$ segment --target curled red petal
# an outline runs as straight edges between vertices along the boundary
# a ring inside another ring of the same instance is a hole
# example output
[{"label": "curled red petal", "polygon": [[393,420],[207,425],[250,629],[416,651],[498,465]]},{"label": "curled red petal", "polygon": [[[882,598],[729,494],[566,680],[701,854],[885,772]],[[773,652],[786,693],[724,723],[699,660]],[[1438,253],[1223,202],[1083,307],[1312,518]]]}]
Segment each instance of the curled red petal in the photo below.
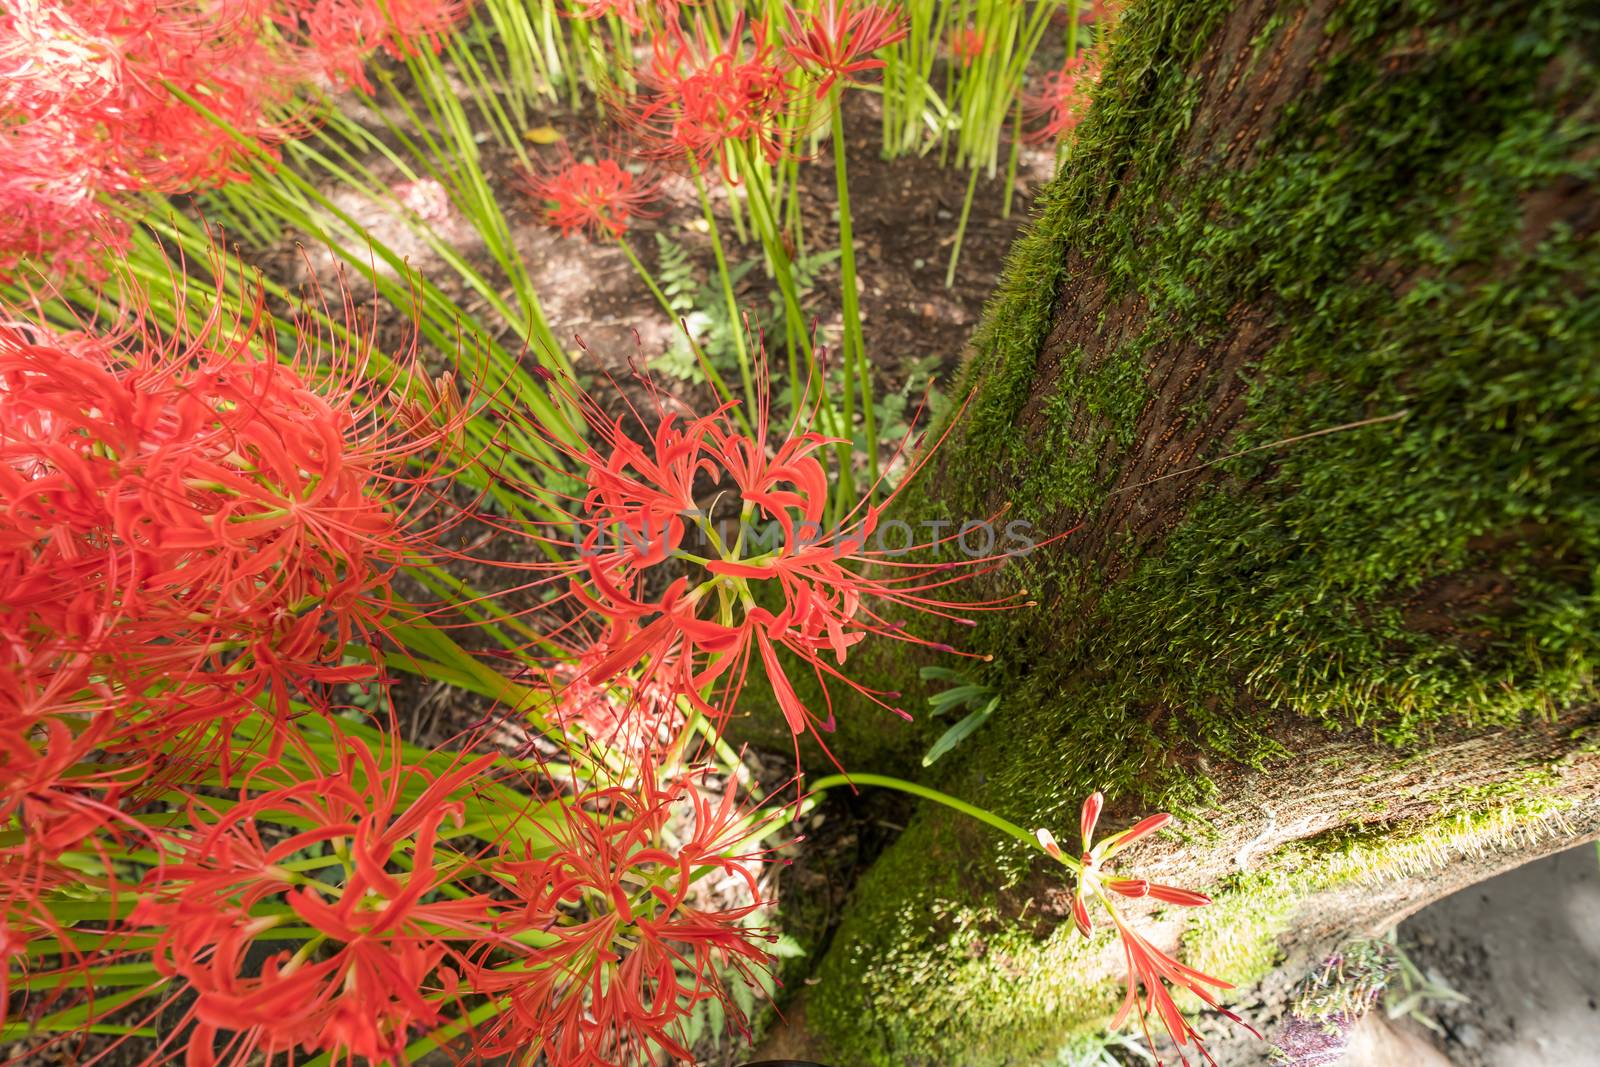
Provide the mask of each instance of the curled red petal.
[{"label": "curled red petal", "polygon": [[1212,901],[1208,894],[1157,883],[1149,883],[1148,892],[1151,897],[1165,902],[1188,907],[1197,907],[1209,905]]},{"label": "curled red petal", "polygon": [[1081,834],[1083,851],[1090,851],[1094,831],[1104,803],[1104,798],[1102,792],[1096,791],[1084,800],[1081,810],[1080,821]]}]

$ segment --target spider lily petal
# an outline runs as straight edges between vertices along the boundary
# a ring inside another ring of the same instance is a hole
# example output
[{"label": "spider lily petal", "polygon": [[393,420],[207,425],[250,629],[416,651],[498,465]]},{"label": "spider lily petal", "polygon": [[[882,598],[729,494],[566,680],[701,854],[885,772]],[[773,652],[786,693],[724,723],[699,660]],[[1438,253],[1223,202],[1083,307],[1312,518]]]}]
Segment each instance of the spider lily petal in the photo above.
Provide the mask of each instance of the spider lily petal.
[{"label": "spider lily petal", "polygon": [[883,60],[872,58],[872,54],[905,38],[908,33],[902,9],[871,4],[852,8],[852,0],[821,0],[815,10],[802,14],[794,9],[788,11],[789,27],[784,39],[786,51],[795,64],[820,76],[816,97],[823,100],[836,82],[851,83],[859,74],[886,66]]},{"label": "spider lily petal", "polygon": [[1085,853],[1090,851],[1093,834],[1104,802],[1103,793],[1096,791],[1084,800],[1082,807],[1080,821],[1082,848]]},{"label": "spider lily petal", "polygon": [[1212,902],[1208,894],[1155,883],[1148,883],[1148,894],[1153,898],[1168,903],[1190,907],[1199,907],[1208,905]]}]

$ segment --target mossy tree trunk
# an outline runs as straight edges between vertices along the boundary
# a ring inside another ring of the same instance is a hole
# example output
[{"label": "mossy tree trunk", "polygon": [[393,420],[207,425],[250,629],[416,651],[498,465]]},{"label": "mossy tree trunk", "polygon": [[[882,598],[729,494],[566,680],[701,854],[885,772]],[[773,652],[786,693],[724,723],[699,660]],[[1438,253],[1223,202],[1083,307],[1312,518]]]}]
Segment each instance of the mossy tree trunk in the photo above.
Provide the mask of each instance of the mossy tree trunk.
[{"label": "mossy tree trunk", "polygon": [[[986,679],[1005,693],[1000,713],[937,768],[948,791],[1069,841],[1083,795],[1104,788],[1110,828],[1158,807],[1183,812],[1182,834],[1129,851],[1125,867],[1217,896],[1201,914],[1145,913],[1150,929],[1191,964],[1248,985],[1288,952],[1290,970],[1349,933],[1379,927],[1445,891],[1600,830],[1595,581],[1600,562],[1600,214],[1595,181],[1600,165],[1600,11],[1580,0],[1484,3],[1135,0],[1117,33],[1091,113],[991,306],[966,373],[975,398],[941,460],[936,505],[956,520],[1008,509],[1042,530],[1079,529],[1019,566],[1040,606],[963,636],[962,644],[995,654]],[[1065,872],[946,809],[928,807],[860,884],[805,1005],[808,1027],[839,1066],[1043,1063],[1072,1031],[1102,1025],[1116,998],[1120,953],[1071,933]]]}]

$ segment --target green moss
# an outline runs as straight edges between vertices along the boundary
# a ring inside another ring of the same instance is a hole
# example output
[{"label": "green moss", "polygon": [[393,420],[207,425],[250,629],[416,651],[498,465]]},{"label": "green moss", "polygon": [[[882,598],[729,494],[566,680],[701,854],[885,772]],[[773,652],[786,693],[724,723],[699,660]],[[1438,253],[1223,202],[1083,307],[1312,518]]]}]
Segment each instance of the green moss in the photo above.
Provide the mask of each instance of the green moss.
[{"label": "green moss", "polygon": [[[1600,503],[1589,475],[1600,460],[1600,311],[1593,293],[1573,281],[1600,273],[1600,246],[1558,225],[1527,242],[1529,199],[1557,187],[1593,188],[1595,116],[1560,117],[1555,107],[1595,73],[1570,42],[1593,43],[1594,20],[1573,3],[1484,5],[1471,21],[1439,17],[1431,4],[1350,4],[1343,7],[1344,50],[1325,59],[1319,86],[1284,109],[1255,166],[1242,170],[1198,163],[1185,139],[1198,86],[1184,71],[1225,11],[1215,5],[1148,4],[1131,14],[1091,120],[988,317],[968,374],[979,395],[944,467],[960,513],[992,506],[997,464],[1016,515],[1047,527],[1096,512],[1148,398],[1147,371],[1167,349],[1211,342],[1240,307],[1265,315],[1277,338],[1250,370],[1246,427],[1197,462],[1341,424],[1404,412],[1402,419],[1222,462],[1228,477],[1200,492],[1162,546],[1107,589],[1067,545],[1027,577],[1069,640],[1042,641],[1036,617],[989,635],[1007,676],[1031,672],[1020,704],[1049,705],[1037,726],[1086,704],[1158,750],[1184,734],[1221,753],[1251,760],[1266,755],[1248,709],[1283,706],[1336,725],[1365,724],[1398,746],[1420,741],[1437,722],[1511,723],[1592,691]],[[1021,428],[1069,250],[1093,265],[1069,281],[1145,307],[1145,329],[1090,360],[1081,349],[1067,352],[1029,433]],[[1493,573],[1495,589],[1444,627],[1417,624],[1409,602],[1445,582]],[[1119,786],[1147,779],[1148,765],[1134,760]],[[1137,723],[1161,708],[1165,730]]]},{"label": "green moss", "polygon": [[[845,946],[829,954],[829,969],[812,992],[808,1017],[823,1020],[836,1044],[829,1054],[846,1067],[1006,1063],[1021,1048],[1042,1054],[1062,1043],[1059,1018],[1105,1020],[1116,1007],[1117,990],[1071,983],[1080,961],[1108,946],[1104,936],[1092,944],[1073,934],[1070,923],[1039,936],[1024,923],[1006,921],[995,902],[971,902],[963,890],[965,861],[979,845],[970,829],[959,824],[932,825],[924,820],[907,832],[917,848],[896,847],[874,866],[857,888],[857,904],[837,938]],[[929,1043],[929,1034],[961,1035],[958,1047]],[[958,1058],[947,1058],[946,1049],[960,1048]],[[840,1019],[855,1019],[854,1025],[839,1027]]]},{"label": "green moss", "polygon": [[[1110,540],[1113,583],[1068,540],[1021,562],[1014,575],[1042,601],[961,640],[996,657],[984,680],[1005,689],[1003,709],[941,769],[944,787],[1027,825],[1071,825],[1076,804],[1095,787],[1151,807],[1197,810],[1215,797],[1204,766],[1219,757],[1257,765],[1272,757],[1275,718],[1293,713],[1335,730],[1359,728],[1406,752],[1443,725],[1510,725],[1593,696],[1600,539],[1600,360],[1600,242],[1558,221],[1566,200],[1592,199],[1600,158],[1594,86],[1600,13],[1578,0],[1446,5],[1353,0],[1335,5],[1312,85],[1283,108],[1244,166],[1192,140],[1203,81],[1192,74],[1229,5],[1145,0],[1126,14],[1093,107],[1061,176],[1047,191],[986,316],[965,380],[976,396],[940,460],[939,492],[917,499],[949,518],[988,514],[1001,504],[1046,530],[1095,519],[1136,439],[1153,372],[1172,350],[1207,350],[1246,309],[1260,321],[1259,345],[1243,375],[1246,418],[1190,462],[1216,461],[1219,474],[1191,493],[1155,547]],[[844,1063],[1024,1063],[1096,998],[1052,977],[1057,935],[1018,935],[997,893],[1021,880],[1029,859],[1019,846],[966,838],[939,812],[924,814],[868,877],[824,967],[811,1020],[844,1050]],[[1137,313],[1101,316],[1095,338],[1045,349],[1062,293]],[[1300,11],[1279,9],[1237,63],[1255,67]],[[1275,446],[1313,431],[1403,412],[1393,421]],[[1266,935],[1232,962],[1250,971],[1270,957]],[[912,990],[961,1007],[916,1010]],[[970,948],[1005,944],[1003,961]],[[1258,911],[1263,932],[1283,917]]]},{"label": "green moss", "polygon": [[[1103,968],[1084,964],[1111,947],[1107,930],[1085,941],[1071,924],[1028,924],[1029,906],[1002,909],[994,899],[975,902],[957,873],[977,843],[971,830],[959,824],[921,823],[908,835],[915,847],[894,849],[859,886],[860,902],[848,921],[810,1005],[812,1020],[856,1019],[861,1025],[829,1028],[837,1061],[855,1067],[960,1063],[965,1067],[1042,1062],[1071,1035],[1103,1029],[1120,1001],[1120,986],[1082,978],[1084,973],[1104,975]],[[1252,859],[1255,869],[1228,877],[1215,888],[1211,907],[1184,912],[1183,961],[1207,973],[1225,976],[1241,991],[1263,978],[1281,958],[1278,939],[1321,892],[1383,885],[1441,868],[1453,860],[1514,841],[1561,834],[1560,816],[1574,804],[1552,772],[1535,768],[1494,786],[1453,791],[1431,815],[1399,822],[1356,822]]]},{"label": "green moss", "polygon": [[1447,865],[1451,860],[1520,838],[1559,835],[1559,815],[1572,807],[1572,799],[1559,795],[1557,778],[1548,772],[1537,771],[1483,790],[1460,791],[1444,808],[1424,819],[1341,828],[1285,848],[1268,858],[1264,868],[1231,878],[1215,893],[1213,904],[1197,913],[1184,938],[1184,961],[1208,973],[1227,976],[1239,989],[1247,989],[1266,975],[1279,960],[1278,938],[1290,928],[1290,921],[1316,894],[1349,886],[1375,886],[1389,880],[1409,878]]}]

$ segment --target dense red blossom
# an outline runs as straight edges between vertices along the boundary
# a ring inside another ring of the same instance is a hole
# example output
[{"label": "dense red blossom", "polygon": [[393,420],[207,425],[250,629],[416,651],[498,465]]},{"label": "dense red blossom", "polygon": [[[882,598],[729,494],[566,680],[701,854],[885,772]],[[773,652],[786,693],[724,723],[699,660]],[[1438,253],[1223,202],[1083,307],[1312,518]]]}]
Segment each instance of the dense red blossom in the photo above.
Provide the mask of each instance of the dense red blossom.
[{"label": "dense red blossom", "polygon": [[784,37],[785,50],[796,64],[820,78],[816,93],[818,99],[824,98],[836,82],[850,84],[866,71],[883,68],[885,61],[871,57],[876,52],[903,39],[907,33],[903,9],[869,3],[852,8],[852,0],[819,0],[815,10],[802,13],[792,8],[788,10],[789,27]]},{"label": "dense red blossom", "polygon": [[423,46],[438,52],[444,39],[467,13],[467,0],[290,0],[300,11],[308,32],[306,53],[334,82],[357,85],[371,92],[372,86],[365,72],[365,63],[372,54],[380,49],[394,58],[403,59],[416,54]]},{"label": "dense red blossom", "polygon": [[[246,149],[234,136],[268,148],[291,132],[294,124],[284,119],[306,64],[273,28],[280,15],[262,0],[21,0],[0,12],[0,218],[0,277],[14,272],[23,256],[60,269],[97,273],[96,245],[103,241],[114,251],[126,238],[126,230],[102,200],[139,190],[165,193],[209,186],[238,177]],[[201,101],[214,117],[206,117],[183,97]]]},{"label": "dense red blossom", "polygon": [[474,868],[466,858],[438,851],[441,831],[461,824],[464,808],[454,797],[466,791],[496,757],[486,756],[437,774],[343,738],[336,770],[259,793],[242,792],[231,807],[197,797],[187,804],[187,827],[164,840],[162,862],[144,879],[146,892],[130,921],[153,929],[158,941],[153,958],[160,974],[183,978],[196,997],[186,1061],[193,1067],[216,1063],[219,1037],[232,1063],[252,1062],[251,1055],[326,1050],[336,1063],[355,1056],[375,1062],[402,1059],[411,1026],[436,1027],[452,1002],[470,948],[492,937],[494,904],[487,896],[452,887]]},{"label": "dense red blossom", "polygon": [[1103,806],[1103,795],[1097,792],[1085,799],[1080,812],[1081,854],[1076,860],[1065,855],[1049,830],[1039,828],[1035,835],[1046,853],[1076,872],[1077,880],[1072,907],[1074,923],[1086,938],[1093,932],[1089,906],[1097,901],[1111,918],[1124,952],[1127,965],[1125,999],[1111,1026],[1116,1029],[1135,1016],[1148,1043],[1150,1038],[1149,1019],[1153,1013],[1172,1039],[1184,1064],[1188,1064],[1186,1049],[1191,1045],[1206,1062],[1216,1064],[1189,1020],[1178,1009],[1167,986],[1184,988],[1210,1007],[1245,1026],[1236,1014],[1220,1007],[1215,992],[1233,988],[1230,984],[1180,963],[1139,935],[1126,921],[1107,892],[1130,898],[1149,898],[1178,906],[1201,907],[1210,904],[1210,898],[1202,893],[1140,879],[1111,875],[1106,866],[1119,851],[1166,826],[1172,818],[1168,812],[1151,815],[1095,844],[1092,838]]},{"label": "dense red blossom", "polygon": [[0,280],[17,273],[25,260],[52,273],[104,277],[103,258],[125,249],[129,234],[120,212],[136,194],[190,192],[245,178],[253,158],[275,154],[277,144],[301,131],[299,93],[318,76],[370,88],[362,65],[377,49],[402,58],[424,47],[436,48],[465,12],[463,0],[17,0],[0,11]]},{"label": "dense red blossom", "polygon": [[565,235],[580,231],[621,238],[627,231],[634,218],[650,217],[645,207],[655,194],[654,182],[638,177],[614,159],[604,158],[591,162],[569,161],[554,172],[530,174],[526,186],[533,196],[546,202],[545,219]]},{"label": "dense red blossom", "polygon": [[[567,511],[571,519],[556,525],[506,527],[577,553],[577,559],[502,565],[547,574],[529,585],[567,587],[547,607],[567,606],[575,621],[549,637],[577,645],[571,634],[603,633],[605,653],[584,662],[586,680],[595,685],[625,674],[674,689],[717,723],[726,720],[754,662],[767,678],[792,734],[833,729],[829,682],[842,682],[888,709],[906,715],[891,703],[899,694],[872,689],[841,671],[851,649],[871,635],[924,644],[887,612],[915,611],[970,625],[969,612],[1021,606],[1025,593],[975,603],[945,599],[952,584],[997,569],[1010,557],[989,540],[981,553],[949,562],[916,562],[901,557],[913,548],[947,550],[958,540],[954,532],[915,546],[878,532],[885,511],[931,456],[919,456],[899,485],[875,505],[862,500],[831,525],[825,516],[832,484],[823,461],[837,442],[802,423],[805,411],[775,433],[764,383],[747,432],[731,404],[697,416],[641,378],[655,412],[614,419],[590,396],[563,379],[551,379],[572,409],[584,412],[587,432],[524,422],[527,433],[540,436],[587,474],[582,498],[558,498],[542,486],[513,481],[505,488]],[[813,674],[827,706],[808,706],[789,677],[790,657]],[[737,513],[714,519],[700,505],[718,494],[739,502]]]},{"label": "dense red blossom", "polygon": [[1071,132],[1083,118],[1089,103],[1089,92],[1100,76],[1100,62],[1098,53],[1081,53],[1067,60],[1060,70],[1048,72],[1042,77],[1039,90],[1023,98],[1024,111],[1040,124],[1028,134],[1028,139],[1041,142],[1056,140]]},{"label": "dense red blossom", "polygon": [[675,27],[654,36],[651,62],[638,73],[644,93],[629,109],[630,119],[653,154],[670,159],[692,158],[705,169],[716,160],[726,177],[730,174],[728,154],[731,144],[742,143],[772,162],[783,157],[787,147],[781,119],[790,90],[761,24],[752,28],[747,55],[743,19],[737,19],[722,42],[702,36],[692,38]]},{"label": "dense red blossom", "polygon": [[970,66],[983,52],[987,43],[985,35],[981,29],[969,26],[955,29],[950,33],[949,44],[951,55],[965,66]]},{"label": "dense red blossom", "polygon": [[[748,1027],[722,976],[732,973],[755,985],[757,972],[770,966],[770,934],[750,922],[762,904],[759,874],[769,855],[748,843],[766,824],[746,817],[727,782],[718,801],[706,797],[704,771],[662,781],[647,762],[636,782],[585,787],[560,807],[561,819],[539,837],[506,851],[491,867],[516,899],[518,911],[506,934],[532,933],[539,939],[506,959],[485,960],[470,977],[474,989],[506,998],[506,1008],[480,1038],[482,1053],[542,1054],[553,1067],[600,1067],[655,1064],[664,1055],[683,1060],[692,1059],[683,1029],[689,1012],[704,1000],[721,1000],[733,1027]],[[739,903],[716,902],[732,895]]]},{"label": "dense red blossom", "polygon": [[596,20],[615,15],[631,32],[638,33],[644,29],[644,21],[640,14],[637,0],[576,0],[578,10],[570,12],[573,16],[589,20]]},{"label": "dense red blossom", "polygon": [[[449,390],[426,382],[419,405],[367,380],[367,342],[329,351],[313,332],[300,335],[296,356],[282,360],[257,291],[255,303],[233,318],[218,300],[202,323],[179,336],[160,335],[135,316],[120,332],[97,335],[26,326],[7,308],[0,338],[0,635],[10,663],[0,674],[0,815],[27,801],[42,811],[88,792],[122,786],[155,767],[150,756],[167,740],[181,743],[163,754],[165,774],[183,769],[183,743],[198,727],[231,722],[256,709],[258,696],[283,715],[292,693],[371,676],[371,668],[342,665],[344,645],[373,637],[389,607],[387,583],[396,566],[422,557],[441,528],[432,524],[427,482],[441,460],[410,469],[407,463],[457,432],[465,415]],[[97,747],[126,754],[124,763],[90,771],[76,764]],[[208,755],[228,757],[227,730]]]}]

